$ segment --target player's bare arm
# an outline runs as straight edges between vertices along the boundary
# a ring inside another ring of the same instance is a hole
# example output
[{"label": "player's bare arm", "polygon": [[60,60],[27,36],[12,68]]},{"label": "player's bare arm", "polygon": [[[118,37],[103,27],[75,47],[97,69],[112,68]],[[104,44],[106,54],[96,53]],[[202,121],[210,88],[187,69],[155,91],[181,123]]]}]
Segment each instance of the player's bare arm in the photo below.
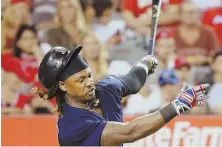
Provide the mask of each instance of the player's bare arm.
[{"label": "player's bare arm", "polygon": [[156,113],[149,114],[141,117],[131,122],[127,123],[111,122],[107,122],[107,123],[103,131],[101,139],[101,146],[114,146],[119,145],[123,143],[131,143],[135,141],[145,137],[152,134],[157,131],[166,124],[162,117],[160,113],[161,112],[154,112]]},{"label": "player's bare arm", "polygon": [[204,84],[197,86],[194,88],[189,88],[185,87],[177,98],[165,107],[160,110],[153,113],[138,118],[133,121],[128,123],[124,123],[108,122],[107,123],[103,131],[101,138],[101,145],[104,146],[108,146],[119,145],[123,143],[131,143],[154,133],[164,126],[165,124],[171,120],[176,116],[181,114],[185,111],[189,110],[195,106],[202,106],[204,105],[204,101],[208,98],[205,94],[209,89],[211,87],[207,84]]}]

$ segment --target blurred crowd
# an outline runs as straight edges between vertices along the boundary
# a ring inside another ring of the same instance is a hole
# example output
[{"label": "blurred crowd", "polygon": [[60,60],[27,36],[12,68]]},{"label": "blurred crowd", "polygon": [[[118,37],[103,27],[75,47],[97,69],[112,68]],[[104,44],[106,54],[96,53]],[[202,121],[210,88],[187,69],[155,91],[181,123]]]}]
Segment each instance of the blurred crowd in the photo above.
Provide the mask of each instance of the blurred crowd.
[{"label": "blurred crowd", "polygon": [[[1,0],[1,71],[2,87],[1,100],[2,114],[50,114],[55,107],[55,100],[47,101],[43,101],[38,97],[30,93],[31,88],[35,86],[41,87],[37,77],[38,67],[43,57],[52,47],[61,46],[71,49],[81,44],[83,47],[81,54],[87,62],[91,68],[95,81],[98,81],[108,75],[112,75],[121,76],[127,73],[147,52],[151,30],[152,0]],[[210,99],[202,109],[196,108],[186,114],[193,115],[204,115],[209,114],[222,115],[222,0],[163,0],[159,21],[156,39],[154,56],[158,59],[159,64],[154,74],[149,76],[146,83],[139,93],[123,98],[123,102],[124,114],[131,115],[150,113],[164,106],[175,98],[178,94],[183,85],[187,84],[191,86],[207,82],[212,86],[209,92]]]}]

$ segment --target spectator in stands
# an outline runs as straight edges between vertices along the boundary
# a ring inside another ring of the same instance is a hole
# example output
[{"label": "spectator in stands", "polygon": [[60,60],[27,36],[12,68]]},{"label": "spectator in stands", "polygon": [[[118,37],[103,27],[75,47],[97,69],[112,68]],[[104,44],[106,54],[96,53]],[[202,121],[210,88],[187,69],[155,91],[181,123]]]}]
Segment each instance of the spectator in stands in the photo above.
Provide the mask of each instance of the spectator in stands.
[{"label": "spectator in stands", "polygon": [[221,67],[222,59],[222,51],[218,51],[213,57],[213,60],[211,65],[213,73],[213,85],[212,85],[208,95],[211,97],[212,97],[212,99],[208,101],[210,109],[213,113],[220,115],[222,115],[222,98],[221,94],[222,88],[222,65]]},{"label": "spectator in stands", "polygon": [[54,14],[55,16],[56,10],[57,0],[32,0],[32,18],[33,22],[38,30],[46,30],[54,27],[53,20]]},{"label": "spectator in stands", "polygon": [[222,5],[222,1],[220,0],[209,0],[211,1],[207,0],[191,0],[198,8],[200,11],[201,12],[202,12],[210,8],[217,7],[221,7]]},{"label": "spectator in stands", "polygon": [[213,53],[216,49],[219,49],[219,42],[217,37],[214,31],[209,27],[205,26],[200,23],[198,10],[196,6],[193,3],[189,2],[184,2],[181,6],[180,12],[180,16],[181,24],[176,30],[175,32],[176,46],[177,55],[180,56],[185,56],[188,58],[188,62],[194,65],[202,65],[206,63],[208,63],[209,55]]},{"label": "spectator in stands", "polygon": [[1,103],[1,113],[4,114],[18,114],[23,113],[22,109],[26,106],[24,105],[27,104],[31,97],[27,95],[25,98],[23,95],[19,94],[24,86],[25,88],[25,83],[17,77],[17,75],[11,72],[5,72],[4,75],[4,83],[2,84]]},{"label": "spectator in stands", "polygon": [[112,19],[115,20],[122,20],[122,12],[121,14],[123,5],[123,0],[111,0],[112,2],[112,8],[113,12]]},{"label": "spectator in stands", "polygon": [[82,9],[84,13],[85,21],[88,27],[91,28],[92,26],[93,21],[95,18],[95,12],[96,14],[95,10],[96,11],[94,7],[93,8],[93,4],[94,0],[80,0],[80,2]]},{"label": "spectator in stands", "polygon": [[25,105],[31,101],[32,97],[32,95],[30,95],[30,90],[32,86],[36,84],[36,75],[38,71],[38,66],[41,60],[43,55],[40,49],[37,37],[37,32],[34,26],[32,25],[28,25],[24,24],[19,28],[15,38],[14,48],[13,52],[9,52],[5,53],[2,54],[2,67],[6,73],[4,74],[8,77],[4,85],[4,96],[6,105],[7,107],[7,99],[13,99],[10,101],[12,101],[9,106],[14,106],[12,107],[23,109]]},{"label": "spectator in stands", "polygon": [[[191,76],[191,66],[186,59],[182,56],[178,57],[177,57],[175,61],[175,66],[174,68],[178,77],[179,81],[177,86],[178,86],[181,90],[182,86],[187,85],[193,86],[192,80],[190,74]],[[198,107],[193,109],[186,113],[189,114],[197,115],[204,114],[208,114],[209,112],[209,108],[207,103],[205,103],[205,104],[201,109],[199,108]]]},{"label": "spectator in stands", "polygon": [[38,97],[34,97],[30,94],[29,93],[31,86],[32,85],[27,85],[27,83],[23,82],[15,73],[11,72],[5,72],[4,77],[4,84],[2,84],[2,89],[1,98],[2,96],[1,103],[1,113],[4,114],[28,114],[44,112],[45,113],[50,113],[50,109],[51,111],[54,107],[55,108],[51,102],[47,101],[41,102],[41,99]]},{"label": "spectator in stands", "polygon": [[7,8],[4,14],[2,22],[2,29],[1,42],[1,49],[3,54],[6,51],[12,50],[13,48],[15,36],[21,24],[26,24],[30,23],[30,14],[29,10],[30,4],[25,0],[11,0],[11,3]]},{"label": "spectator in stands", "polygon": [[112,4],[111,0],[94,0],[93,7],[95,8],[96,16],[96,21],[93,25],[93,29],[96,33],[98,37],[98,38],[108,49],[121,42],[121,33],[118,29],[111,27],[109,23],[110,23],[112,16],[113,11],[112,8]]},{"label": "spectator in stands", "polygon": [[38,42],[37,36],[37,32],[34,26],[30,25],[21,25],[16,35],[15,40],[13,52],[10,52],[2,54],[2,68],[7,72],[12,72],[16,74],[20,79],[27,83],[32,83],[35,79],[36,74],[38,70],[38,64],[39,64],[41,60],[43,55],[40,49]]},{"label": "spectator in stands", "polygon": [[67,48],[71,48],[73,47],[72,40],[72,39],[69,34],[68,34],[61,28],[53,28],[55,29],[51,29],[47,31],[46,40],[44,44],[48,44],[49,48],[51,49],[53,47],[58,46],[62,46]]},{"label": "spectator in stands", "polygon": [[[152,13],[151,5],[152,1],[150,0],[145,0],[141,1],[137,0],[123,0],[123,17],[129,27],[139,34],[150,34],[150,30],[149,26],[151,23],[151,11]],[[162,12],[159,19],[160,27],[162,26],[166,26],[177,23],[179,19],[178,10],[179,12],[179,4],[184,0],[171,0],[167,1],[163,1],[162,8]]]},{"label": "spectator in stands", "polygon": [[[219,5],[216,7],[210,8],[206,10],[202,18],[202,23],[210,26],[213,27],[220,41],[220,45],[222,48],[222,2],[221,0],[221,5]],[[210,0],[209,2],[211,2]]]},{"label": "spectator in stands", "polygon": [[93,7],[95,8],[96,12],[96,16],[98,20],[97,22],[100,24],[108,24],[111,18],[112,14],[112,4],[111,0],[104,1],[102,0],[94,0]]},{"label": "spectator in stands", "polygon": [[148,79],[149,84],[156,84],[158,80],[158,76],[160,73],[161,72],[166,69],[173,68],[174,66],[174,61],[176,57],[175,54],[176,47],[175,42],[175,38],[173,34],[170,30],[163,30],[165,31],[161,31],[157,34],[156,39],[155,53],[157,58],[159,62],[159,63],[155,71],[155,74],[151,75],[151,78]]},{"label": "spectator in stands", "polygon": [[[38,66],[41,60],[43,55],[39,46],[37,35],[37,31],[33,25],[24,25],[19,28],[15,38],[14,48],[13,52],[10,52],[2,54],[2,67],[6,72],[6,76],[9,76],[5,82],[4,87],[4,95],[6,105],[5,113],[15,113],[7,106],[12,107],[13,110],[18,110],[22,113],[27,105],[34,111],[40,107],[33,107],[33,104],[37,98],[32,96],[30,93],[32,86],[38,84],[36,80],[36,75],[38,71]],[[52,104],[49,102],[47,102],[47,109],[51,108]],[[7,100],[7,99],[12,100],[9,106]],[[38,103],[34,106],[40,106],[43,104]],[[32,105],[28,105],[31,102]],[[33,111],[28,111],[31,113]]]},{"label": "spectator in stands", "polygon": [[181,17],[181,24],[175,31],[176,47],[176,51],[178,56],[185,56],[190,64],[192,65],[191,73],[194,77],[192,83],[197,84],[208,82],[208,75],[210,74],[210,70],[208,66],[210,60],[210,55],[214,53],[218,48],[219,50],[219,42],[217,37],[213,29],[200,23],[199,15],[197,7],[192,3],[190,2],[184,2],[181,6],[180,13]]},{"label": "spectator in stands", "polygon": [[2,20],[5,12],[7,8],[10,4],[10,0],[2,0],[1,3],[1,20]]},{"label": "spectator in stands", "polygon": [[[149,26],[151,22],[150,23],[151,16],[148,15],[148,13],[146,13],[147,8],[151,5],[151,1],[146,1],[146,4],[144,1],[144,5],[140,4],[140,1],[134,0],[123,0],[123,12],[122,10],[123,17],[126,22],[128,27],[133,30],[138,34],[150,34],[150,28]],[[142,15],[143,14],[145,15]]]},{"label": "spectator in stands", "polygon": [[54,109],[55,111],[55,105],[54,103],[56,102],[50,101],[41,101],[43,100],[38,97],[38,96],[34,96],[34,98],[33,96],[30,102],[30,106],[32,110],[32,113],[37,114],[49,114],[51,113],[52,115],[53,111]]},{"label": "spectator in stands", "polygon": [[150,108],[150,109],[149,113],[153,112],[158,109],[162,108],[169,103],[174,99],[175,99],[176,95],[175,91],[179,91],[177,90],[179,89],[177,85],[179,81],[179,80],[174,70],[170,69],[168,69],[163,71],[162,71],[159,76],[158,82],[159,86],[159,88],[155,89],[150,95],[148,99],[148,104],[150,105],[146,106]]},{"label": "spectator in stands", "polygon": [[175,59],[175,52],[176,48],[175,43],[175,38],[172,32],[170,31],[162,31],[158,33],[156,37],[156,54],[158,57],[158,62],[159,60],[162,67],[163,65],[163,68],[172,68],[174,63],[173,63]]},{"label": "spectator in stands", "polygon": [[83,46],[82,55],[91,68],[93,77],[94,77],[95,81],[101,80],[103,78],[107,75],[108,69],[108,53],[99,41],[94,32],[87,31],[81,38],[81,43]]},{"label": "spectator in stands", "polygon": [[[78,45],[80,40],[80,37],[82,34],[86,29],[86,25],[83,12],[82,11],[80,4],[78,0],[58,0],[57,3],[57,11],[55,17],[55,22],[56,28],[61,28],[71,37],[72,41],[72,47],[75,47],[77,43]],[[59,36],[62,38],[63,38],[63,36]]]},{"label": "spectator in stands", "polygon": [[123,0],[111,0],[112,2],[113,7],[112,5],[112,7],[114,11],[121,11],[122,10]]},{"label": "spectator in stands", "polygon": [[185,58],[182,56],[178,57],[180,56],[178,56],[175,61],[174,68],[177,75],[179,79],[179,82],[181,86],[185,83],[193,84],[189,78],[190,78],[190,74],[191,66],[186,59],[187,58]]}]

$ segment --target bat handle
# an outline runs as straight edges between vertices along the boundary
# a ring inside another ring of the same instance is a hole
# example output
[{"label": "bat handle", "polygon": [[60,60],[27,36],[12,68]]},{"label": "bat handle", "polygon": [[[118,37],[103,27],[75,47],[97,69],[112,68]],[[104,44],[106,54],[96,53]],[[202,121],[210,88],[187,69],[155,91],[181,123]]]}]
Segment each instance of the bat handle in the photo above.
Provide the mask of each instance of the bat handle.
[{"label": "bat handle", "polygon": [[154,42],[155,40],[151,38],[149,41],[148,54],[149,55],[153,56],[153,54]]}]

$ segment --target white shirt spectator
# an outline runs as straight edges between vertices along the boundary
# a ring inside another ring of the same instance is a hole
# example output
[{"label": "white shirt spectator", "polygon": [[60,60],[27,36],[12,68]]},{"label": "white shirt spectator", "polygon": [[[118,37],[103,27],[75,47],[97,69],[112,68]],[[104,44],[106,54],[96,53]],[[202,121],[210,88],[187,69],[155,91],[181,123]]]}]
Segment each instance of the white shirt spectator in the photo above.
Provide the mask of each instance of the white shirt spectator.
[{"label": "white shirt spectator", "polygon": [[125,24],[126,25],[124,21],[120,20],[113,20],[109,22],[110,23],[106,25],[102,24],[95,23],[93,26],[93,30],[94,30],[97,36],[102,43],[106,43],[108,40],[119,32],[123,32],[125,28]]},{"label": "white shirt spectator", "polygon": [[192,0],[192,1],[196,6],[202,10],[208,9],[209,8],[222,6],[222,4],[221,0]]},{"label": "white shirt spectator", "polygon": [[126,106],[124,110],[123,111],[124,115],[128,115],[143,114],[147,114],[149,111],[148,101],[143,96],[139,94],[134,94],[136,95],[131,95],[128,97],[128,101]]},{"label": "white shirt spectator", "polygon": [[122,76],[128,73],[132,68],[132,66],[127,62],[123,60],[113,60],[110,64],[108,69],[108,73],[109,75]]},{"label": "white shirt spectator", "polygon": [[210,96],[208,97],[211,97],[209,101],[208,99],[208,103],[211,110],[215,107],[220,106],[222,107],[222,98],[221,94],[222,88],[222,83],[215,83],[211,88],[208,95]]},{"label": "white shirt spectator", "polygon": [[153,110],[159,109],[161,106],[161,102],[163,98],[162,97],[161,90],[159,86],[156,86],[152,88],[153,90],[149,96],[147,100],[147,105],[148,111],[146,112],[149,112]]}]

